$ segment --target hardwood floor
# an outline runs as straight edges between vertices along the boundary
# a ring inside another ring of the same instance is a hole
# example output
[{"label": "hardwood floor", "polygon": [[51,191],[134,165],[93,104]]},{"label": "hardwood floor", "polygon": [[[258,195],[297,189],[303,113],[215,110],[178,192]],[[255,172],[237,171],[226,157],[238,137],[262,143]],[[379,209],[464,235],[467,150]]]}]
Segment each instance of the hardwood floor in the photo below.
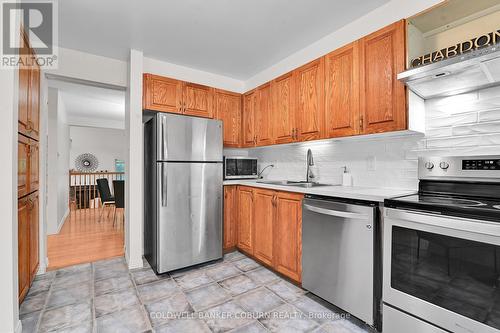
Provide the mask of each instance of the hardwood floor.
[{"label": "hardwood floor", "polygon": [[117,209],[116,225],[113,227],[113,216],[111,208],[109,216],[107,216],[105,211],[101,222],[98,222],[99,213],[99,209],[88,209],[71,211],[59,234],[49,235],[47,242],[47,250],[49,262],[48,270],[53,270],[72,265],[100,260],[124,255],[124,234],[123,209]]}]

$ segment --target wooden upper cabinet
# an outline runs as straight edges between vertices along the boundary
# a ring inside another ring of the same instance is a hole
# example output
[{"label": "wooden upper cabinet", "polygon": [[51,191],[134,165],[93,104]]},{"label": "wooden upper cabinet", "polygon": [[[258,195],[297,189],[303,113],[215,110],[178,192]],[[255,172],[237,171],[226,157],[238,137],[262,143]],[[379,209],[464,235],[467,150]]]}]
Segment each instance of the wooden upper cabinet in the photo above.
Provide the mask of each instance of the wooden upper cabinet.
[{"label": "wooden upper cabinet", "polygon": [[325,56],[325,117],[326,123],[325,134],[326,138],[355,135],[359,133],[359,74],[359,47],[357,41],[336,50]]},{"label": "wooden upper cabinet", "polygon": [[363,123],[362,133],[373,133],[407,129],[406,103],[406,92],[404,84],[397,80],[397,74],[405,70],[405,23],[404,20],[395,23],[361,39],[360,45],[361,53],[361,100],[361,112]]},{"label": "wooden upper cabinet", "polygon": [[272,105],[271,84],[267,83],[257,89],[256,94],[257,101],[255,111],[255,124],[256,146],[269,145],[273,143],[273,132]]},{"label": "wooden upper cabinet", "polygon": [[279,272],[298,282],[301,282],[302,264],[301,260],[302,252],[302,201],[303,195],[299,194],[282,192],[277,192],[276,205],[276,218],[274,226],[275,230],[274,247],[274,267]]},{"label": "wooden upper cabinet", "polygon": [[19,85],[18,108],[18,131],[25,135],[29,135],[29,114],[29,106],[30,102],[29,98],[30,78],[30,74],[31,72],[29,68],[19,67]]},{"label": "wooden upper cabinet", "polygon": [[224,186],[224,232],[223,249],[227,250],[235,247],[237,242],[237,223],[236,225],[238,208],[237,205],[237,186]]},{"label": "wooden upper cabinet", "polygon": [[215,106],[217,119],[222,120],[224,128],[224,136],[223,143],[225,147],[239,147],[241,142],[240,136],[241,130],[241,96],[240,94],[217,90],[215,94]]},{"label": "wooden upper cabinet", "polygon": [[257,188],[255,188],[254,192],[254,256],[266,264],[271,266],[273,263],[273,241],[274,235],[273,230],[276,196],[276,192],[274,191]]},{"label": "wooden upper cabinet", "polygon": [[40,115],[40,70],[38,64],[34,63],[31,68],[30,73],[29,103],[28,106],[28,136],[37,140],[39,139]]},{"label": "wooden upper cabinet", "polygon": [[29,268],[31,279],[30,283],[34,278],[38,270],[39,264],[39,197],[38,192],[34,192],[28,197],[29,219]]},{"label": "wooden upper cabinet", "polygon": [[18,135],[18,197],[21,197],[29,193],[30,189],[29,183],[30,179],[29,171],[30,153],[30,140],[22,135]]},{"label": "wooden upper cabinet", "polygon": [[19,303],[21,303],[28,291],[30,283],[30,259],[29,244],[30,240],[29,236],[30,230],[30,213],[29,204],[27,198],[18,199],[18,263]]},{"label": "wooden upper cabinet", "polygon": [[253,189],[250,187],[239,186],[238,189],[238,234],[238,240],[237,247],[250,254],[253,254],[253,232],[254,210],[253,208],[254,204],[254,196]]},{"label": "wooden upper cabinet", "polygon": [[243,96],[243,101],[242,124],[242,147],[251,147],[255,146],[256,142],[255,125],[255,112],[257,100],[257,92],[254,90]]},{"label": "wooden upper cabinet", "polygon": [[29,149],[29,193],[39,189],[39,143],[34,140],[30,140]]},{"label": "wooden upper cabinet", "polygon": [[213,105],[214,89],[210,87],[192,83],[184,82],[183,85],[183,113],[187,115],[202,117],[207,118],[214,118]]},{"label": "wooden upper cabinet", "polygon": [[287,143],[295,141],[296,121],[296,98],[297,96],[295,88],[295,78],[293,72],[290,72],[272,81],[273,115],[273,134],[275,143]]},{"label": "wooden upper cabinet", "polygon": [[182,105],[182,81],[177,80],[151,74],[144,74],[143,109],[165,112],[176,113],[182,113],[183,110]]},{"label": "wooden upper cabinet", "polygon": [[297,108],[297,122],[298,140],[302,141],[318,139],[322,137],[324,125],[324,58],[320,58],[305,65],[295,70],[298,97]]}]

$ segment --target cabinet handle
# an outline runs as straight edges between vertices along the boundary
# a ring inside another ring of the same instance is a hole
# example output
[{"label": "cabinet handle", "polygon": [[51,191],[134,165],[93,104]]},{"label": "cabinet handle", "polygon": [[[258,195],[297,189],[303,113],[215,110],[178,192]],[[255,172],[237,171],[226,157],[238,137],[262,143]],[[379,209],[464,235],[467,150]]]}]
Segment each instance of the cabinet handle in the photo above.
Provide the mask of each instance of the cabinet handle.
[{"label": "cabinet handle", "polygon": [[360,117],[359,124],[360,130],[363,131],[364,127],[364,119],[362,114]]}]

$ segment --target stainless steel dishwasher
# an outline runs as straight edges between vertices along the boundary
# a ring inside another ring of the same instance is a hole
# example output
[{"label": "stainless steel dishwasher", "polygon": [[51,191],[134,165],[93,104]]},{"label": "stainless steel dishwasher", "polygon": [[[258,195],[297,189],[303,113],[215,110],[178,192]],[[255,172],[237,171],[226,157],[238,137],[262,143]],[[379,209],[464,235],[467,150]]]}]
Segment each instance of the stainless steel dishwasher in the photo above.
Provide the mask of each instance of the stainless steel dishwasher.
[{"label": "stainless steel dishwasher", "polygon": [[374,290],[374,273],[375,267],[374,258],[376,239],[375,223],[377,215],[377,203],[349,201],[341,199],[307,196],[303,201],[303,210],[302,241],[303,245],[302,262],[303,269],[302,276],[303,287],[313,293],[372,326],[375,324],[375,317],[377,313]]}]

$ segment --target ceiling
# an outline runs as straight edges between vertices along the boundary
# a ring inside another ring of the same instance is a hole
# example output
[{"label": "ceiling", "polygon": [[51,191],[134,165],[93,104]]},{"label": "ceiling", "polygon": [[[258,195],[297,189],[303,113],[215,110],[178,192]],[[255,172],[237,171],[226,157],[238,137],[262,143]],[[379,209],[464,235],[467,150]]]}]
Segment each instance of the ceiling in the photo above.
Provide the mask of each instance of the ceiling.
[{"label": "ceiling", "polygon": [[65,107],[69,125],[87,126],[109,128],[125,128],[125,92],[123,91],[92,86],[81,84],[50,79],[49,82],[49,87],[58,89]]},{"label": "ceiling", "polygon": [[425,33],[445,26],[451,23],[479,12],[483,11],[492,7],[498,9],[500,2],[499,0],[448,0],[448,1],[430,11],[425,12],[410,19],[411,23],[417,27],[421,32]]},{"label": "ceiling", "polygon": [[245,80],[294,53],[389,1],[385,0],[178,0],[145,0],[141,1],[105,0],[59,0],[59,34],[60,46],[118,59],[127,60],[129,48],[142,49],[144,56],[241,80]]}]

